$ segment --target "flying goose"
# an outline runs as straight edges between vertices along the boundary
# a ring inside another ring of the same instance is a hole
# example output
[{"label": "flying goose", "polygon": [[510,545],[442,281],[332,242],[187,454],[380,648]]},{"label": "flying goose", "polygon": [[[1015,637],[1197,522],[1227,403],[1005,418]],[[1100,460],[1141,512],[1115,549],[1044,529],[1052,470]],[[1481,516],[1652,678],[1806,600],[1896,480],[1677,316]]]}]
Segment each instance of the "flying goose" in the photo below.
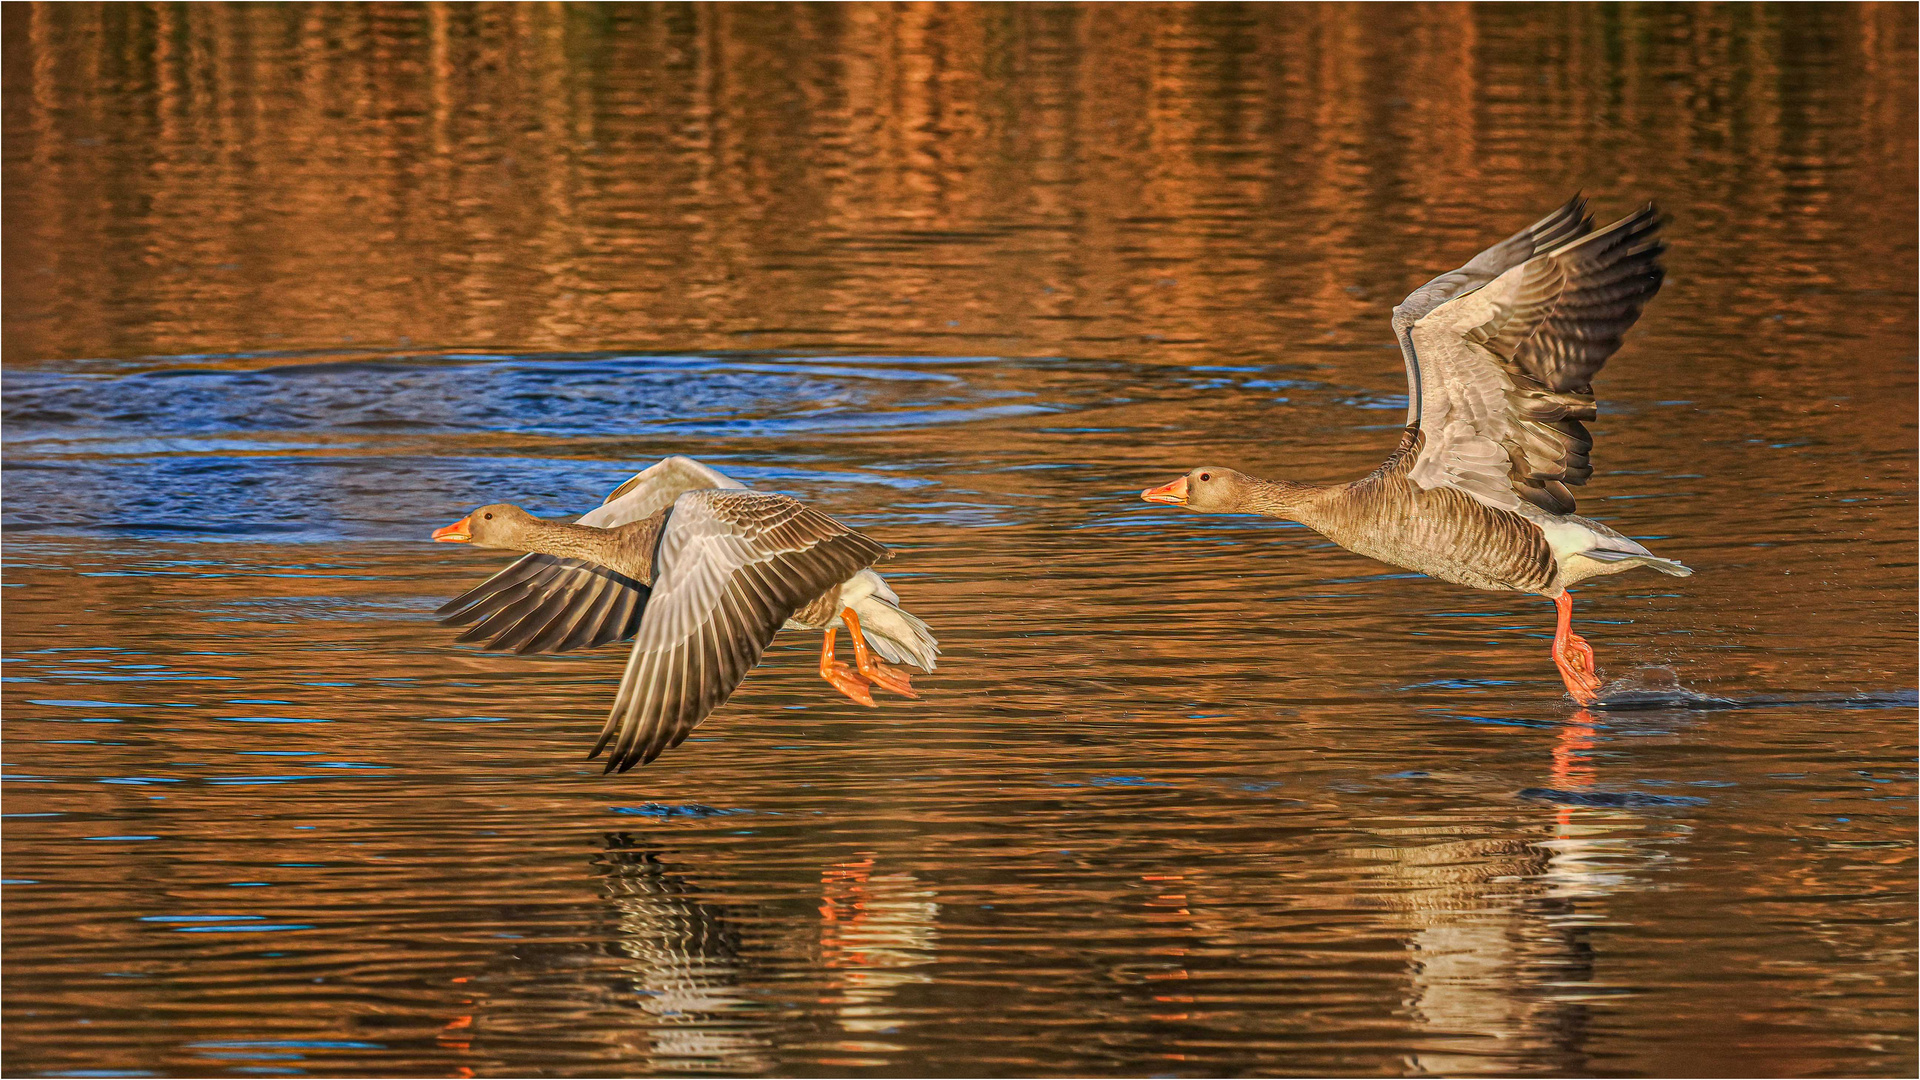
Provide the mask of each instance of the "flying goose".
[{"label": "flying goose", "polygon": [[[781,628],[826,630],[819,674],[833,687],[860,704],[873,706],[872,685],[915,698],[909,675],[885,661],[934,670],[938,644],[925,623],[898,607],[899,598],[869,566],[888,555],[886,547],[785,495],[756,492],[691,458],[673,455],[614,488],[602,505],[570,524],[541,520],[510,504],[486,505],[432,534],[433,540],[530,553],[438,610],[446,624],[474,624],[457,639],[523,654],[565,651],[636,638],[612,711],[589,759],[613,745],[605,771],[625,771],[677,745],[735,690]],[[855,667],[836,661],[833,643],[841,622],[850,631]]]},{"label": "flying goose", "polygon": [[1558,607],[1553,657],[1571,696],[1584,706],[1596,702],[1601,685],[1590,645],[1571,630],[1570,584],[1643,566],[1680,577],[1692,570],[1576,513],[1572,491],[1590,477],[1591,435],[1581,422],[1597,415],[1591,382],[1662,283],[1660,216],[1652,204],[1596,232],[1579,195],[1552,214],[1416,290],[1394,310],[1392,323],[1404,355],[1410,389],[1407,423],[1397,450],[1372,474],[1348,484],[1326,486],[1262,479],[1210,465],[1142,493],[1143,499],[1205,513],[1256,513],[1300,522],[1354,552],[1444,580],[1483,589],[1539,593]]}]

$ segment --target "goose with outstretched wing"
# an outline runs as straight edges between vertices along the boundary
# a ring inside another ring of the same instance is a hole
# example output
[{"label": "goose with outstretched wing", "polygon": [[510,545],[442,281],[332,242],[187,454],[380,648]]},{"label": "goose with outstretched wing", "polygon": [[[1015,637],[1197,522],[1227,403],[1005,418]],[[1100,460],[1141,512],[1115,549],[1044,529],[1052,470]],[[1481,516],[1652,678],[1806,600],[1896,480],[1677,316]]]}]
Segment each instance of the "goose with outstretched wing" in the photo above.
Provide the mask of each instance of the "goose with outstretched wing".
[{"label": "goose with outstretched wing", "polygon": [[[934,670],[939,645],[925,623],[899,607],[899,597],[870,566],[889,554],[884,546],[788,496],[757,492],[690,458],[675,456],[656,464],[617,487],[600,507],[571,523],[540,520],[511,504],[486,505],[432,534],[435,540],[529,553],[439,610],[444,622],[471,627],[458,638],[520,653],[560,652],[634,637],[635,643],[612,710],[591,758],[611,747],[607,771],[625,771],[677,745],[735,690],[781,628],[826,630],[819,673],[830,685],[860,704],[871,706],[873,685],[913,698],[910,675],[888,662]],[[854,667],[835,660],[834,641],[841,623],[848,629],[856,656]]]},{"label": "goose with outstretched wing", "polygon": [[1601,685],[1590,646],[1571,629],[1570,584],[1643,566],[1680,577],[1692,571],[1577,513],[1571,489],[1588,481],[1592,438],[1583,423],[1597,414],[1591,382],[1663,282],[1661,220],[1652,204],[1598,231],[1578,196],[1557,211],[1413,292],[1393,313],[1393,326],[1404,354],[1409,382],[1409,417],[1398,448],[1375,472],[1353,483],[1326,486],[1262,479],[1210,465],[1142,493],[1144,499],[1206,513],[1257,513],[1301,522],[1355,552],[1437,578],[1478,588],[1539,593],[1559,609],[1553,657],[1569,691],[1582,705],[1596,702]]}]

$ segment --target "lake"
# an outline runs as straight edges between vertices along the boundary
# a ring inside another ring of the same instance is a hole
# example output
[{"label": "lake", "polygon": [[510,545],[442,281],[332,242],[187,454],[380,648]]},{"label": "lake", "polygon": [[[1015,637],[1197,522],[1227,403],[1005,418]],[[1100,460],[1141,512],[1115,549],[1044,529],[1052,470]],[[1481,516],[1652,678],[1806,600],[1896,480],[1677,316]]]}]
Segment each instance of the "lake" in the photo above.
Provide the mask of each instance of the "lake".
[{"label": "lake", "polygon": [[[10,1076],[531,1075],[1912,1075],[1916,1058],[1916,16],[1912,6],[117,6],[6,4],[4,19],[4,975],[0,1064]],[[1387,313],[1408,291],[1583,191],[1604,222],[1655,199],[1668,218],[1668,282],[1598,381],[1595,470],[1579,509],[1697,570],[1685,581],[1641,571],[1576,589],[1576,621],[1626,710],[1574,707],[1551,663],[1552,604],[1402,574],[1274,519],[1183,515],[1137,495],[1203,462],[1317,482],[1362,476],[1396,444],[1407,392]],[[637,469],[675,452],[808,501],[892,547],[883,572],[944,648],[919,697],[861,709],[819,681],[816,634],[784,633],[732,700],[660,761],[612,778],[585,759],[621,675],[624,648],[524,658],[457,645],[432,611],[509,560],[426,538],[482,502],[580,514]]]}]

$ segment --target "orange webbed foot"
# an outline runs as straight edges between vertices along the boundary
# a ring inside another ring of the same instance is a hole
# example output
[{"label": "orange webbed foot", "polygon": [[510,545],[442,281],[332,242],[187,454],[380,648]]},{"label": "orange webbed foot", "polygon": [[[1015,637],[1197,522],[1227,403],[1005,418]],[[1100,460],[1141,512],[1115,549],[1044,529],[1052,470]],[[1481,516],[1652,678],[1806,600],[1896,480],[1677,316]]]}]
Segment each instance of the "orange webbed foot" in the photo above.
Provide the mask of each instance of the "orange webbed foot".
[{"label": "orange webbed foot", "polygon": [[1569,647],[1556,652],[1555,661],[1570,695],[1582,706],[1593,705],[1598,699],[1598,692],[1603,684],[1593,669],[1591,649],[1579,650],[1569,643]]},{"label": "orange webbed foot", "polygon": [[822,671],[822,677],[838,691],[856,703],[869,707],[877,707],[869,688],[869,682],[845,664],[836,663]]},{"label": "orange webbed foot", "polygon": [[1595,655],[1588,641],[1580,635],[1569,633],[1566,642],[1565,653],[1570,663],[1589,674],[1596,674],[1595,663]]},{"label": "orange webbed foot", "polygon": [[877,660],[872,660],[869,666],[861,668],[861,674],[873,684],[894,693],[910,698],[918,698],[918,694],[912,689],[910,677],[906,671],[891,666]]},{"label": "orange webbed foot", "polygon": [[1571,630],[1572,599],[1564,592],[1552,597],[1558,611],[1558,620],[1554,641],[1554,660],[1570,695],[1583,707],[1592,705],[1598,701],[1598,693],[1602,685],[1597,673],[1593,650],[1586,640]]},{"label": "orange webbed foot", "polygon": [[868,681],[846,664],[836,662],[834,652],[835,629],[829,628],[826,633],[821,655],[820,676],[842,694],[857,703],[869,707],[876,707],[870,692]]},{"label": "orange webbed foot", "polygon": [[906,672],[888,665],[873,656],[865,640],[858,616],[850,607],[842,610],[841,617],[846,625],[854,647],[856,664],[861,676],[873,684],[894,693],[910,698],[918,698],[918,694],[913,691],[910,678]]},{"label": "orange webbed foot", "polygon": [[1582,637],[1576,634],[1569,634],[1566,653],[1567,664],[1575,672],[1591,699],[1581,703],[1590,704],[1597,699],[1598,692],[1603,684],[1598,675],[1594,653],[1589,643]]}]

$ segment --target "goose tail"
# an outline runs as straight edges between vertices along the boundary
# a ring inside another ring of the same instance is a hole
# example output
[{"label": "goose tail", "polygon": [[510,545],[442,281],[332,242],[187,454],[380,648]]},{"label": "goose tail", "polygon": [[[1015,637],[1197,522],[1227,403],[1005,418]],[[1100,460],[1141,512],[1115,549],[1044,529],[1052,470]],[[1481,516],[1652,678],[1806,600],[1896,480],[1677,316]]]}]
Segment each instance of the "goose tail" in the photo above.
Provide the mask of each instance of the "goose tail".
[{"label": "goose tail", "polygon": [[869,646],[888,662],[912,664],[927,672],[935,671],[938,642],[925,622],[896,605],[897,598],[889,588],[858,599],[852,606],[861,623],[861,628]]},{"label": "goose tail", "polygon": [[1691,568],[1676,560],[1656,556],[1643,552],[1628,552],[1603,549],[1592,549],[1579,553],[1584,557],[1600,562],[1623,564],[1622,569],[1628,566],[1646,566],[1669,576],[1682,577],[1690,576],[1694,573]]}]

